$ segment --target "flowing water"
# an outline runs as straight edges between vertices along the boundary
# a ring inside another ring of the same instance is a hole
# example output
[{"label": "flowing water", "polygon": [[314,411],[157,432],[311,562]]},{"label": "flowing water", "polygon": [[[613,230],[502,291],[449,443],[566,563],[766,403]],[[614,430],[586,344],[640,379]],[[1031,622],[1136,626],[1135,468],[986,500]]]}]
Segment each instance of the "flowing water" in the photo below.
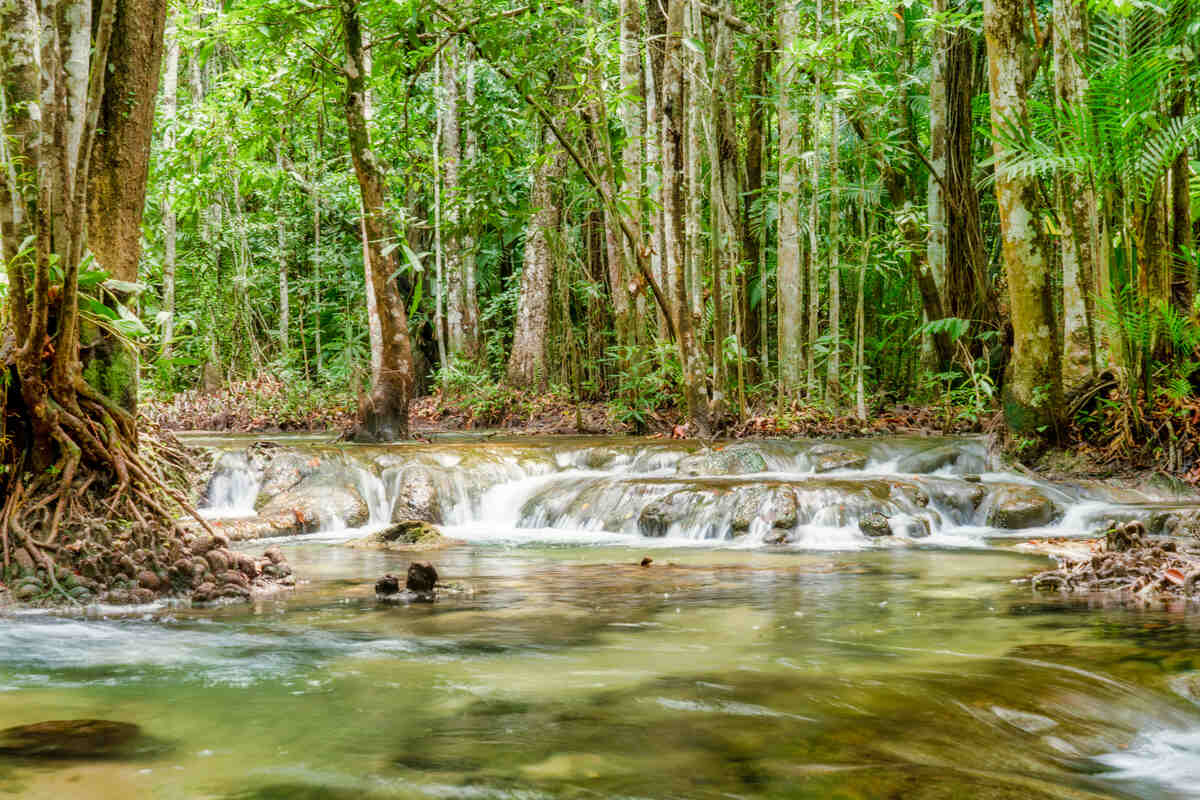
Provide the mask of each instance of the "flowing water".
[{"label": "flowing water", "polygon": [[[989,471],[979,442],[941,440],[848,442],[867,462],[820,475],[813,442],[763,445],[767,471],[759,474],[691,474],[695,446],[631,440],[467,441],[350,449],[300,439],[313,453],[344,462],[379,524],[417,467],[438,486],[449,533],[465,543],[427,555],[452,588],[432,604],[381,604],[373,596],[375,577],[404,569],[411,556],[345,548],[340,541],[361,532],[336,528],[281,543],[302,582],[296,591],[241,607],[94,609],[83,615],[13,613],[0,623],[0,728],[51,719],[95,718],[137,722],[148,736],[144,748],[105,760],[0,760],[0,791],[31,798],[700,798],[997,798],[1188,797],[1200,794],[1200,618],[1181,606],[1150,612],[1036,596],[1020,579],[1048,562],[1010,549],[1017,536],[1081,534],[1093,520],[1135,511],[1097,489],[1037,486],[1062,512],[1047,528],[1007,532],[988,527],[988,500],[965,502],[973,486],[1033,485],[1019,476]],[[896,536],[868,540],[856,522],[876,509],[905,524]],[[253,497],[243,488],[211,500],[234,513],[252,513]],[[784,514],[766,487],[796,496]],[[248,443],[229,437],[208,442],[233,452]],[[932,446],[952,446],[957,456],[929,455]]]}]

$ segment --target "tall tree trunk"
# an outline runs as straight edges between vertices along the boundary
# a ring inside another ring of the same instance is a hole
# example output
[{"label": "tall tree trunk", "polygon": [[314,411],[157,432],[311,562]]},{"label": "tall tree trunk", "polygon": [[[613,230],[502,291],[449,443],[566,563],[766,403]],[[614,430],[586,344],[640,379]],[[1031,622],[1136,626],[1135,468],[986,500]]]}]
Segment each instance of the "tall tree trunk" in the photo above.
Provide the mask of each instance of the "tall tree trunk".
[{"label": "tall tree trunk", "polygon": [[541,162],[535,171],[530,201],[533,212],[527,229],[513,343],[507,368],[507,381],[516,388],[545,389],[548,381],[546,360],[550,294],[553,271],[553,256],[550,239],[560,226],[561,212],[556,196],[557,184],[564,172],[565,158],[561,149],[547,131],[543,137],[546,151]]},{"label": "tall tree trunk", "polygon": [[[168,180],[162,201],[164,250],[163,273],[163,288],[162,357],[171,358],[174,335],[177,231],[177,218],[174,208],[174,180]],[[163,135],[163,148],[170,158],[175,155],[178,102],[178,78],[180,49],[175,14],[171,13],[167,19],[165,35],[167,54],[163,78],[163,116],[165,124]]]},{"label": "tall tree trunk", "polygon": [[382,337],[383,363],[380,375],[372,382],[371,393],[360,412],[361,417],[355,438],[379,441],[394,440],[406,435],[408,430],[408,409],[413,383],[413,365],[404,304],[392,276],[398,271],[394,248],[386,247],[394,234],[390,229],[390,217],[386,208],[384,168],[372,148],[365,112],[367,83],[362,36],[357,0],[339,0],[345,51],[345,71],[347,86],[345,109],[352,158],[359,184],[370,256],[371,280],[367,290],[374,293],[379,312]]},{"label": "tall tree trunk", "polygon": [[[820,305],[819,254],[819,188],[820,168],[819,146],[822,111],[822,89],[819,77],[813,76],[813,97],[811,163],[810,172],[811,190],[809,218],[808,297],[807,318],[808,324],[808,346],[805,353],[805,370],[807,377],[807,398],[810,403],[817,402],[821,396],[815,360]],[[822,0],[817,0],[814,24],[817,39],[822,35]]]},{"label": "tall tree trunk", "polygon": [[[1189,266],[1185,253],[1194,244],[1194,233],[1192,223],[1189,150],[1185,148],[1178,155],[1172,165],[1170,174],[1171,194],[1171,258],[1180,260],[1181,267],[1172,270],[1172,299],[1176,308],[1184,313],[1190,313],[1196,290],[1196,278],[1194,265]],[[1171,117],[1182,120],[1187,114],[1189,94],[1186,83],[1177,89],[1171,105]]]},{"label": "tall tree trunk", "polygon": [[931,39],[931,74],[929,95],[930,161],[931,173],[928,179],[927,203],[929,232],[926,253],[926,262],[945,304],[948,237],[947,200],[941,188],[947,177],[947,125],[949,113],[946,80],[949,57],[949,38],[944,17],[947,12],[947,0],[933,0],[932,9],[935,19]]},{"label": "tall tree trunk", "polygon": [[702,348],[698,341],[689,311],[691,304],[684,261],[685,230],[684,217],[686,206],[684,194],[686,110],[684,92],[685,81],[683,45],[685,0],[671,0],[668,14],[663,65],[662,104],[662,189],[664,200],[664,226],[666,234],[665,265],[674,287],[675,324],[683,375],[684,390],[689,418],[701,437],[711,436],[713,429],[708,404]]},{"label": "tall tree trunk", "polygon": [[451,357],[465,354],[468,348],[465,321],[466,296],[459,228],[461,195],[460,180],[461,146],[459,67],[457,37],[451,37],[444,49],[441,76],[443,102],[441,118],[442,128],[443,227],[443,242],[446,285],[448,347]]},{"label": "tall tree trunk", "polygon": [[[693,329],[701,343],[704,339],[703,312],[704,279],[700,228],[703,194],[701,179],[702,165],[702,111],[700,83],[705,70],[701,56],[695,48],[688,48],[681,53],[684,57],[684,81],[683,102],[687,110],[682,120],[685,127],[684,160],[686,167],[685,199],[686,211],[683,222],[686,236],[683,266],[687,285]],[[703,36],[695,0],[678,0],[685,4],[685,19],[683,37],[699,42]]]},{"label": "tall tree trunk", "polygon": [[800,172],[803,146],[800,136],[800,124],[794,88],[799,84],[795,51],[799,34],[799,16],[795,3],[785,2],[779,10],[779,36],[781,53],[778,65],[779,209],[777,251],[777,288],[779,304],[778,320],[780,393],[793,398],[800,393],[806,371],[803,326],[804,317],[801,266],[801,249],[799,219],[801,212]]},{"label": "tall tree trunk", "polygon": [[[830,245],[829,310],[830,351],[827,363],[826,398],[830,406],[838,408],[841,402],[840,352],[841,348],[840,305],[840,244],[839,145],[840,110],[835,93],[831,102],[830,159],[830,178],[829,197],[830,211],[829,234]],[[832,0],[832,19],[835,41],[840,41],[840,0]],[[840,67],[835,64],[833,78],[835,86],[841,82]]]},{"label": "tall tree trunk", "polygon": [[[1059,215],[1063,294],[1062,377],[1064,393],[1069,395],[1085,385],[1098,369],[1098,343],[1094,297],[1095,293],[1096,257],[1098,253],[1098,212],[1096,195],[1088,179],[1077,175],[1063,175],[1058,180]],[[1067,109],[1087,102],[1088,79],[1085,73],[1088,42],[1086,6],[1076,0],[1055,0],[1053,12],[1053,50],[1056,102]]]},{"label": "tall tree trunk", "polygon": [[634,250],[642,240],[643,190],[643,159],[646,143],[646,92],[641,45],[641,9],[636,0],[620,0],[620,113],[625,136],[622,152],[622,179],[619,196],[632,211],[631,220],[634,242],[622,238],[622,260],[615,265],[609,264],[613,284],[618,344],[633,344],[637,339],[637,325],[633,307],[634,301],[628,289],[638,255]]},{"label": "tall tree trunk", "polygon": [[[672,0],[646,0],[646,70],[646,152],[647,180],[650,196],[653,201],[649,220],[652,275],[673,305],[674,277],[671,273],[667,258],[668,236],[666,217],[667,200],[664,191],[662,143],[663,139],[663,109],[665,92],[663,82],[664,52],[667,19],[666,7]],[[666,318],[666,311],[659,314],[658,334],[660,339],[665,339],[670,326]],[[675,313],[673,307],[670,312],[673,321]]]},{"label": "tall tree trunk", "polygon": [[[742,317],[745,334],[744,345],[752,364],[758,364],[768,349],[761,331],[766,301],[765,272],[759,268],[760,256],[760,234],[755,228],[765,227],[765,219],[754,220],[754,208],[762,204],[765,140],[767,76],[769,57],[767,46],[760,40],[755,43],[755,54],[752,75],[752,93],[746,134],[745,157],[746,194],[743,203],[743,248],[747,270],[742,289]],[[752,367],[748,378],[752,383],[760,375],[765,375],[765,364],[760,364],[760,368]],[[751,301],[750,285],[752,281],[758,286],[759,302]],[[798,277],[799,264],[793,269]],[[799,234],[798,230],[793,233],[798,242]],[[799,213],[797,196],[796,217]]]},{"label": "tall tree trunk", "polygon": [[[1062,398],[1061,369],[1056,346],[1056,331],[1049,277],[1048,243],[1037,204],[1035,179],[1013,172],[1001,161],[995,168],[995,187],[1000,221],[1003,261],[1008,285],[1013,333],[1013,347],[1003,386],[1003,406],[1006,423],[1015,434],[1034,437],[1054,435]],[[1027,117],[1028,83],[1027,66],[1031,60],[1030,43],[1026,34],[1026,5],[1018,0],[984,0],[984,28],[988,49],[990,73],[991,118],[996,156],[1003,156],[1002,127],[1025,123]]]},{"label": "tall tree trunk", "polygon": [[[286,356],[290,348],[290,298],[288,268],[288,253],[286,231],[286,219],[282,199],[276,211],[277,254],[278,260],[279,321],[278,336],[282,355]],[[283,130],[279,141],[276,146],[276,164],[280,173],[284,172],[283,149]]]},{"label": "tall tree trunk", "polygon": [[[121,0],[115,7],[110,64],[88,171],[87,245],[101,267],[117,280],[136,284],[141,254],[141,223],[144,209],[156,95],[161,72],[166,5],[164,0]],[[91,380],[103,388],[109,398],[131,413],[136,409],[138,361],[136,352],[103,332],[87,328],[81,332],[85,347],[83,362]],[[130,295],[125,301],[132,303],[136,295]]]},{"label": "tall tree trunk", "polygon": [[[475,222],[470,220],[462,230],[460,251],[463,293],[462,311],[463,353],[468,359],[476,359],[480,354],[479,316],[476,271],[476,257]],[[462,125],[465,132],[463,155],[463,170],[471,170],[478,153],[478,136],[475,123],[475,91],[476,63],[473,48],[467,47],[465,82],[465,113],[460,113],[460,120],[467,119]]]}]

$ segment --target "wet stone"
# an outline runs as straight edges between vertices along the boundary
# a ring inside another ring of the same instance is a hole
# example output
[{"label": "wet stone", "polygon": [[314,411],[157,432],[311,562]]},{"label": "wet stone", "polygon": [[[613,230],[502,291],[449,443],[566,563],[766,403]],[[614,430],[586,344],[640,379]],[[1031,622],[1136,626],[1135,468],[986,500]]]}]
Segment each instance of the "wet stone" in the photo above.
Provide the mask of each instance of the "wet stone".
[{"label": "wet stone", "polygon": [[392,522],[412,520],[441,524],[444,519],[444,512],[440,501],[437,484],[431,470],[423,466],[412,466],[404,469],[399,476],[392,514]]},{"label": "wet stone", "polygon": [[858,524],[860,531],[865,535],[872,538],[891,536],[893,533],[889,520],[882,513],[870,513],[861,519]]},{"label": "wet stone", "polygon": [[786,530],[794,528],[798,521],[797,499],[794,491],[788,487],[750,487],[738,491],[731,520],[731,527],[735,535],[747,533],[755,519],[761,519],[773,528]]},{"label": "wet stone", "polygon": [[899,461],[897,467],[897,472],[903,473],[922,474],[932,473],[944,468],[954,466],[957,462],[961,453],[959,449],[952,445],[946,445],[933,448],[906,456]]},{"label": "wet stone", "polygon": [[809,451],[808,456],[816,473],[822,473],[840,470],[862,470],[866,465],[868,460],[867,456],[849,449],[831,445],[818,445]]},{"label": "wet stone", "polygon": [[429,593],[434,591],[438,580],[438,574],[434,566],[428,562],[412,562],[408,569],[406,581],[406,588],[411,591],[421,593]]},{"label": "wet stone", "polygon": [[707,450],[684,457],[678,463],[677,468],[678,474],[692,476],[715,476],[749,474],[767,471],[767,464],[765,458],[758,450],[748,445],[732,445],[719,449]]},{"label": "wet stone", "polygon": [[140,727],[133,723],[90,719],[47,721],[0,730],[0,754],[33,758],[109,758],[132,754],[132,746],[141,735]]},{"label": "wet stone", "polygon": [[385,597],[397,594],[401,589],[400,577],[389,573],[379,578],[375,584],[375,591],[377,595]]},{"label": "wet stone", "polygon": [[989,525],[993,527],[1013,530],[1044,526],[1050,523],[1056,517],[1056,508],[1050,500],[1034,488],[1022,486],[1010,486],[998,490],[992,497],[992,506],[987,519]]}]

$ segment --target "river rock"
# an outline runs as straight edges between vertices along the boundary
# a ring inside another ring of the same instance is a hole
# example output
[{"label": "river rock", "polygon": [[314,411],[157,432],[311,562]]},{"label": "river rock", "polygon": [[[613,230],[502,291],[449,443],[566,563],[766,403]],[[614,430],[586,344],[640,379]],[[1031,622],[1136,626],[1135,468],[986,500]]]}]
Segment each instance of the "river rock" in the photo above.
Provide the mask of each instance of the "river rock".
[{"label": "river rock", "polygon": [[889,520],[895,535],[910,539],[925,538],[931,536],[931,528],[929,520],[921,517],[904,517],[906,518]]},{"label": "river rock", "polygon": [[141,735],[140,727],[132,723],[91,719],[47,721],[0,730],[0,753],[17,756],[39,758],[105,758],[131,754],[131,746]]},{"label": "river rock", "polygon": [[747,533],[756,518],[769,523],[772,529],[789,530],[796,527],[798,521],[797,496],[791,487],[741,487],[736,493],[731,525],[734,536]]},{"label": "river rock", "polygon": [[991,497],[992,505],[987,518],[988,524],[993,527],[1012,530],[1043,526],[1049,524],[1056,516],[1056,506],[1036,488],[1025,486],[1007,486],[996,491]]},{"label": "river rock", "polygon": [[316,472],[322,463],[318,456],[284,448],[279,448],[270,452],[269,457],[262,469],[262,477],[256,507],[264,505],[272,498],[297,486],[303,479]]},{"label": "river rock", "polygon": [[666,536],[672,525],[681,521],[690,516],[701,506],[712,501],[714,493],[695,490],[677,490],[646,505],[639,514],[637,524],[639,532],[644,536],[657,538]]},{"label": "river rock", "polygon": [[932,473],[944,468],[955,465],[961,453],[960,449],[953,445],[943,445],[902,457],[897,464],[896,471],[901,473],[924,474]]},{"label": "river rock", "polygon": [[406,581],[406,589],[419,593],[429,593],[434,591],[438,580],[438,574],[435,567],[430,562],[412,562],[408,569]]},{"label": "river rock", "polygon": [[893,533],[889,520],[882,513],[871,513],[862,518],[858,524],[860,531],[865,535],[872,538],[891,536]]},{"label": "river rock", "polygon": [[359,490],[351,468],[338,464],[326,463],[320,469],[301,480],[298,485],[272,498],[260,511],[260,522],[274,529],[274,534],[263,533],[259,535],[293,535],[317,531],[323,522],[335,517],[349,527],[357,527],[366,523],[369,517],[369,509]]},{"label": "river rock", "polygon": [[372,549],[405,552],[435,550],[460,543],[462,541],[446,537],[432,524],[418,520],[407,520],[390,525],[384,529],[345,543],[349,547],[363,549]]},{"label": "river rock", "polygon": [[767,464],[763,454],[751,445],[737,444],[717,449],[709,449],[681,458],[677,465],[677,471],[680,475],[697,476],[715,476],[749,474],[767,471]]},{"label": "river rock", "polygon": [[437,482],[433,473],[429,468],[421,465],[414,465],[402,469],[398,476],[393,477],[385,473],[384,477],[385,483],[391,484],[390,478],[395,481],[395,501],[391,516],[392,522],[402,522],[412,520],[441,524],[444,518]]},{"label": "river rock", "polygon": [[378,579],[375,584],[375,591],[377,596],[388,597],[399,593],[401,589],[400,579],[398,576],[389,573]]},{"label": "river rock", "polygon": [[861,470],[866,466],[868,459],[866,455],[846,448],[828,444],[824,444],[811,448],[807,454],[815,472],[822,473],[840,470]]}]

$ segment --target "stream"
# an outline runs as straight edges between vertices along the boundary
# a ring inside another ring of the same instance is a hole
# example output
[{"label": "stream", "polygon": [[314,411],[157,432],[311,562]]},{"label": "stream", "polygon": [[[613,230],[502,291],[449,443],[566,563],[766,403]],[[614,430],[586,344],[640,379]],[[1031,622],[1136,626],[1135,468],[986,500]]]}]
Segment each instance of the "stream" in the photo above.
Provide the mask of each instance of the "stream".
[{"label": "stream", "polygon": [[[1054,486],[990,467],[981,439],[967,438],[755,443],[705,451],[695,444],[628,438],[499,439],[464,436],[378,447],[335,445],[320,437],[271,437],[324,463],[362,500],[361,527],[331,513],[313,534],[238,543],[251,554],[278,545],[299,577],[297,589],[242,605],[94,607],[82,613],[9,612],[0,627],[0,728],[54,719],[94,718],[138,723],[147,737],[135,751],[100,759],[0,759],[0,790],[21,797],[288,799],[393,798],[1180,798],[1200,796],[1200,616],[1184,605],[1151,611],[1035,593],[1022,579],[1050,562],[1013,546],[1032,537],[1088,535],[1102,520],[1129,518],[1182,502],[1164,493],[1086,485]],[[435,489],[445,534],[462,542],[425,555],[349,549],[344,542],[386,524],[416,477]],[[262,482],[241,452],[258,437],[190,435],[187,441],[223,451],[206,510],[213,518],[254,517]],[[377,602],[373,581],[418,559],[432,561],[450,588],[430,604]],[[1052,513],[1015,528],[998,508],[1005,491],[1044,497]],[[867,536],[863,521],[883,514],[893,534]]]}]

